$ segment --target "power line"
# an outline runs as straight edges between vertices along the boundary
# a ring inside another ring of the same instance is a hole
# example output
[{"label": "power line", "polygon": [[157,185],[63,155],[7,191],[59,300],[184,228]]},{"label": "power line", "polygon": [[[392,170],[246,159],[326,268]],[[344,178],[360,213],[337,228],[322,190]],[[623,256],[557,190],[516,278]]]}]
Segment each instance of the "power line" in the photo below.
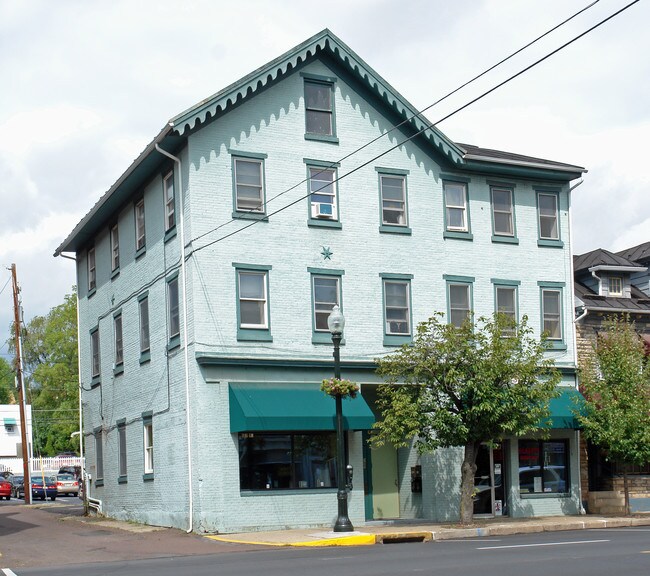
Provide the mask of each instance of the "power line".
[{"label": "power line", "polygon": [[[601,0],[596,0],[515,51],[445,95],[426,107],[408,117],[398,124],[336,161],[331,163],[329,167],[320,169],[315,175],[316,176],[348,159],[389,134],[458,92],[514,57],[598,3]],[[245,214],[259,214],[258,210],[278,198],[307,182],[310,178],[305,178],[296,184],[252,208],[241,211]],[[243,215],[239,217],[234,217],[222,224],[190,240],[189,244],[232,223],[244,219]],[[422,118],[426,125],[428,120]],[[316,193],[321,189],[311,192]]]},{"label": "power line", "polygon": [[[409,137],[346,173],[333,179],[332,184],[350,175],[410,141],[424,132],[432,128],[485,97],[538,65],[618,15],[641,0],[633,0],[633,1],[559,47],[481,94],[448,114],[436,122],[427,125]],[[258,223],[260,220],[255,220],[245,226],[213,241],[194,249],[193,253],[226,239]],[[265,215],[265,219],[283,211],[311,196],[315,191],[302,196],[296,200],[275,211]]]}]

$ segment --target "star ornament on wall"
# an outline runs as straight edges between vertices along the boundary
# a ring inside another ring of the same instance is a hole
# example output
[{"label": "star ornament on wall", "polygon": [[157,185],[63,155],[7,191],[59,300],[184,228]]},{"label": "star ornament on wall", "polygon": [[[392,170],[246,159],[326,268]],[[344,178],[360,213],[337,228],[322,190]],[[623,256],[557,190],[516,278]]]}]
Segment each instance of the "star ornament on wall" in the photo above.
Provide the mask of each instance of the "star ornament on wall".
[{"label": "star ornament on wall", "polygon": [[323,256],[324,260],[331,260],[331,257],[333,254],[329,247],[327,247],[323,246],[322,248],[321,255]]}]

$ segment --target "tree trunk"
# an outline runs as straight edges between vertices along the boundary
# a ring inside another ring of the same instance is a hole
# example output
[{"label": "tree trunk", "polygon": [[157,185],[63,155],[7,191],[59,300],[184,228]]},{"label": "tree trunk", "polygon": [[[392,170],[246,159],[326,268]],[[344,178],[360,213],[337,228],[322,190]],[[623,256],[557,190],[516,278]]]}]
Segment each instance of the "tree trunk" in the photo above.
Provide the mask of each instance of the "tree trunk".
[{"label": "tree trunk", "polygon": [[463,524],[470,524],[473,519],[473,503],[474,481],[476,470],[476,460],[480,444],[480,442],[471,442],[465,445],[464,457],[461,470],[461,484],[460,507],[460,522]]},{"label": "tree trunk", "polygon": [[630,515],[630,509],[629,490],[627,470],[627,465],[624,465],[623,473],[624,485],[624,491],[625,513],[626,515]]}]

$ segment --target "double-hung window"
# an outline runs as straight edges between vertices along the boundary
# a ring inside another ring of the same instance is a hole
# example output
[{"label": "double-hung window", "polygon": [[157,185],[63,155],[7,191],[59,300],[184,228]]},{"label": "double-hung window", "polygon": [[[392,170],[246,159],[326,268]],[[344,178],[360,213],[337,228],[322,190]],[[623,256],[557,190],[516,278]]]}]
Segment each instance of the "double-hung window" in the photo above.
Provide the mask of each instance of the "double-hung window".
[{"label": "double-hung window", "polygon": [[172,348],[180,343],[180,309],[179,286],[179,281],[178,274],[167,281],[168,311],[169,344]]},{"label": "double-hung window", "polygon": [[267,341],[271,340],[270,327],[269,300],[269,276],[270,266],[232,264],[236,269],[237,313],[238,340],[258,340]]},{"label": "double-hung window", "polygon": [[127,454],[126,431],[126,420],[124,419],[117,422],[118,444],[118,482],[122,483],[126,481],[127,473]]},{"label": "double-hung window", "polygon": [[114,273],[119,270],[120,265],[119,242],[119,233],[118,224],[116,223],[111,227],[110,232],[111,256],[111,271]]},{"label": "double-hung window", "polygon": [[381,211],[381,221],[380,232],[409,233],[408,222],[407,197],[406,175],[409,173],[405,170],[400,170],[376,168],[379,173],[379,184]]},{"label": "double-hung window", "polygon": [[472,284],[475,278],[471,277],[444,275],[447,285],[448,317],[448,323],[460,328],[466,320],[471,320],[472,304]]},{"label": "double-hung window", "polygon": [[96,486],[100,486],[103,485],[104,472],[103,467],[103,435],[102,428],[97,428],[94,430],[95,446],[95,476]]},{"label": "double-hung window", "polygon": [[154,442],[152,416],[151,412],[142,413],[143,425],[143,448],[144,470],[143,480],[149,480],[153,479],[154,469]]},{"label": "double-hung window", "polygon": [[176,223],[175,212],[175,202],[174,179],[174,172],[172,171],[166,175],[163,181],[164,198],[165,208],[165,232],[168,232],[175,227]]},{"label": "double-hung window", "polygon": [[543,246],[561,248],[563,247],[563,243],[560,238],[559,203],[559,191],[548,190],[544,188],[540,190],[536,190],[537,194],[538,226],[539,239],[538,240],[538,245]]},{"label": "double-hung window", "polygon": [[[492,279],[495,291],[495,312],[499,313],[507,317],[514,327],[518,321],[518,291],[519,281]],[[505,327],[504,332],[511,335],[512,331],[511,327]]]},{"label": "double-hung window", "polygon": [[309,79],[306,78],[304,83],[305,101],[306,138],[313,137],[335,137],[334,102],[334,86],[333,81]]},{"label": "double-hung window", "polygon": [[123,370],[123,363],[124,359],[123,350],[123,330],[122,315],[120,311],[113,316],[114,332],[114,373],[121,373]]},{"label": "double-hung window", "polygon": [[312,292],[312,342],[327,343],[331,343],[331,335],[328,326],[328,318],[334,306],[338,306],[342,309],[341,300],[341,276],[345,273],[341,270],[322,269],[314,268],[307,268],[311,274]]},{"label": "double-hung window", "polygon": [[[309,225],[319,226],[340,227],[337,195],[336,171],[328,162],[323,162],[318,165],[308,165],[308,181],[309,203],[310,210],[309,217]],[[309,161],[311,164],[315,161]]]},{"label": "double-hung window", "polygon": [[145,293],[138,298],[139,316],[139,330],[140,352],[140,361],[143,362],[150,359],[150,337],[149,316],[148,295]]},{"label": "double-hung window", "polygon": [[514,193],[512,188],[508,187],[494,185],[490,187],[491,196],[492,216],[493,236],[492,240],[496,242],[514,242],[516,236],[514,206]]},{"label": "double-hung window", "polygon": [[384,308],[383,312],[384,320],[384,345],[400,345],[411,340],[412,333],[411,328],[412,317],[411,302],[411,283],[412,275],[384,273],[379,275],[382,279]]},{"label": "double-hung window", "polygon": [[95,383],[99,382],[100,374],[100,345],[99,330],[98,327],[92,329],[90,333],[91,362],[91,378],[94,384]]},{"label": "double-hung window", "polygon": [[468,183],[459,179],[459,181],[443,180],[443,194],[444,206],[445,228],[444,236],[450,238],[457,238],[471,240],[468,194]]},{"label": "double-hung window", "polygon": [[91,293],[96,290],[96,260],[95,247],[88,248],[87,257],[87,265],[88,287],[88,292]]},{"label": "double-hung window", "polygon": [[562,310],[562,291],[564,286],[564,282],[538,282],[540,288],[542,333],[545,333],[549,342],[554,349],[564,349],[564,334],[562,322],[563,317]]},{"label": "double-hung window", "polygon": [[144,199],[140,199],[135,205],[135,223],[136,245],[136,254],[144,250],[146,246],[145,217],[145,208]]},{"label": "double-hung window", "polygon": [[242,217],[246,215],[250,215],[254,217],[265,214],[265,189],[264,164],[265,154],[248,154],[244,157],[239,157],[233,156],[234,201],[236,217]]},{"label": "double-hung window", "polygon": [[619,276],[612,276],[608,278],[608,292],[609,296],[619,297],[623,295],[623,287],[622,278]]}]

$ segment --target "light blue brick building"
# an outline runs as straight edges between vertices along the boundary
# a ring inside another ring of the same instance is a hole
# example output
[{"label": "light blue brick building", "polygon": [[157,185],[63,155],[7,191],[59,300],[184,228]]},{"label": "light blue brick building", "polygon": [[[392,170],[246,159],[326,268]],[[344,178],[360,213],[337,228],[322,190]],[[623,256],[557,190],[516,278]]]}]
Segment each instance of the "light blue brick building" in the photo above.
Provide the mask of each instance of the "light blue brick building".
[{"label": "light blue brick building", "polygon": [[[375,359],[410,341],[415,325],[440,310],[457,323],[469,313],[490,314],[498,307],[518,318],[527,313],[534,328],[551,332],[554,359],[563,372],[567,396],[575,386],[569,184],[584,171],[581,167],[456,143],[425,123],[409,103],[338,38],[326,30],[171,120],[55,251],[74,254],[77,262],[83,421],[91,493],[109,516],[200,531],[221,532],[292,527],[331,526],[336,515],[334,402],[317,390],[321,379],[333,375],[332,346],[325,319],[336,303],[347,317],[341,358],[343,375],[362,384],[362,397],[345,402],[347,453],[356,475],[349,502],[352,523],[391,518],[454,520],[458,513],[460,448],[422,457],[408,449],[369,450],[366,441],[376,394]],[[577,513],[580,507],[578,436],[562,401],[553,407],[555,427],[546,438],[505,439],[500,446],[480,452],[476,512],[522,516]]]}]

